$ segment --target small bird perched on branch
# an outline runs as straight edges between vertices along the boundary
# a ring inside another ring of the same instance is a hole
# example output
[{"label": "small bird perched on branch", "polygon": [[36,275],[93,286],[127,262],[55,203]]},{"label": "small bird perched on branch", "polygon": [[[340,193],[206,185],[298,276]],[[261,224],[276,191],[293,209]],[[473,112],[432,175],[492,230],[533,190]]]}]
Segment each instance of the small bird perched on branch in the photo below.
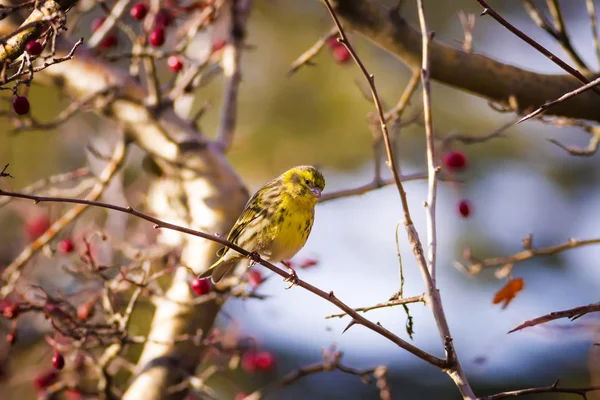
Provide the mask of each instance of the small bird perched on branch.
[{"label": "small bird perched on branch", "polygon": [[[231,242],[252,253],[257,253],[264,259],[274,263],[290,259],[304,246],[309,235],[314,221],[314,207],[325,186],[324,176],[313,166],[297,166],[285,172],[261,188],[251,197],[227,238]],[[222,254],[217,262],[201,274],[200,278],[212,277],[212,281],[217,284],[244,256],[232,249],[226,247],[221,250]]]}]

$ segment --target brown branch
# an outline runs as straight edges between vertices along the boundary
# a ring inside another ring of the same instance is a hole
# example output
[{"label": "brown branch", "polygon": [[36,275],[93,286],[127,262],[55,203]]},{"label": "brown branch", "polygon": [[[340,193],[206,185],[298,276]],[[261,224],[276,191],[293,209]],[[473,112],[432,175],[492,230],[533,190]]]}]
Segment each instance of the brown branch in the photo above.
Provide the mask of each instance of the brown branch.
[{"label": "brown branch", "polygon": [[370,369],[360,370],[345,366],[340,362],[342,354],[334,350],[333,351],[325,350],[323,352],[324,362],[317,363],[289,372],[281,378],[265,387],[243,398],[245,400],[259,400],[264,398],[272,389],[288,386],[295,383],[301,379],[308,376],[324,372],[340,371],[347,374],[358,376],[364,383],[371,383],[371,378],[380,367]]},{"label": "brown branch", "polygon": [[600,312],[600,303],[596,303],[583,306],[581,306],[561,311],[552,312],[548,314],[526,321],[514,328],[507,333],[512,333],[526,328],[531,327],[549,322],[558,319],[567,318],[574,320],[586,314],[596,312]]},{"label": "brown branch", "polygon": [[[355,308],[354,311],[359,312],[367,312],[372,310],[408,304],[414,303],[421,302],[426,306],[425,294],[406,298],[393,299],[383,303],[380,303],[370,306]],[[336,314],[332,314],[325,317],[325,319],[337,318],[341,318],[347,315],[346,313],[340,313]]]},{"label": "brown branch", "polygon": [[593,386],[577,388],[558,388],[558,379],[555,383],[549,386],[545,387],[523,389],[512,391],[504,392],[492,395],[480,397],[480,400],[497,400],[512,397],[524,396],[532,394],[543,393],[559,393],[576,394],[585,399],[587,398],[586,393],[594,391],[600,390],[600,386]]},{"label": "brown branch", "polygon": [[[389,178],[387,179],[374,179],[369,183],[349,189],[344,189],[337,191],[323,194],[319,201],[321,203],[337,199],[365,194],[371,191],[395,184],[395,178]],[[427,179],[427,174],[423,173],[413,173],[415,174],[401,175],[402,182]]]},{"label": "brown branch", "polygon": [[560,7],[556,0],[548,0],[547,3],[554,22],[554,26],[548,21],[535,5],[532,0],[521,0],[531,20],[541,29],[545,31],[558,42],[565,52],[571,59],[577,67],[586,70],[590,70],[572,46],[570,39],[566,31]]},{"label": "brown branch", "polygon": [[[453,48],[434,40],[430,45],[430,75],[431,79],[486,98],[496,103],[505,104],[512,98],[520,111],[538,107],[549,99],[557,98],[567,92],[577,89],[580,85],[572,76],[564,74],[541,74],[502,63],[480,54],[466,52],[461,49]],[[396,11],[391,11],[376,1],[352,0],[332,0],[333,9],[349,29],[353,29],[364,35],[374,42],[397,56],[412,69],[421,67],[421,35],[412,27]],[[548,110],[548,114],[600,121],[600,115],[597,111],[600,107],[600,99],[596,94],[586,93]]]},{"label": "brown branch", "polygon": [[218,235],[214,235],[163,221],[129,207],[118,206],[97,201],[69,198],[40,196],[0,190],[0,196],[8,196],[16,198],[32,200],[37,203],[44,202],[56,202],[67,203],[98,207],[112,210],[132,215],[155,224],[155,229],[168,229],[208,240],[230,248],[255,262],[260,264],[276,274],[302,288],[309,291],[331,303],[352,317],[355,322],[377,333],[418,357],[435,366],[442,368],[447,367],[447,362],[424,351],[405,341],[379,324],[370,321],[363,317],[335,296],[333,292],[328,293],[294,276],[286,271],[262,259],[258,255],[251,253]]},{"label": "brown branch", "polygon": [[[499,14],[483,0],[476,0],[484,9],[481,15],[489,15],[511,32],[541,53],[565,71],[573,76],[582,83],[586,84],[590,82],[584,75],[577,70],[571,67],[565,62],[540,44],[510,23]],[[600,89],[596,88],[592,88],[593,91],[600,95]]]},{"label": "brown branch", "polygon": [[600,67],[600,40],[598,34],[597,19],[596,12],[594,2],[593,0],[585,0],[586,5],[586,9],[589,17],[593,40],[595,50],[597,59]]},{"label": "brown branch", "polygon": [[540,248],[533,248],[531,244],[531,236],[524,240],[525,246],[525,250],[519,252],[511,255],[478,260],[467,254],[466,260],[470,265],[466,265],[456,262],[459,266],[466,269],[470,274],[478,274],[482,269],[510,265],[528,260],[538,256],[553,255],[567,250],[590,245],[600,244],[600,239],[595,239],[579,240],[571,239],[566,243]]},{"label": "brown branch", "polygon": [[288,75],[291,75],[298,71],[300,68],[306,65],[313,65],[312,59],[319,54],[321,50],[325,47],[329,40],[335,37],[337,33],[337,27],[333,27],[324,35],[319,39],[307,50],[303,53],[292,63],[288,72]]},{"label": "brown branch", "polygon": [[517,125],[521,123],[535,117],[551,108],[556,106],[576,96],[580,95],[586,91],[595,87],[600,83],[600,78],[597,78],[589,83],[564,94],[555,100],[544,103],[539,108],[517,121]]},{"label": "brown branch", "polygon": [[20,27],[16,29],[8,35],[0,39],[0,65],[9,61],[13,61],[23,53],[26,44],[31,40],[36,40],[41,31],[43,26],[57,18],[60,14],[65,12],[77,2],[73,0],[63,0],[59,1],[51,0],[45,0],[38,8],[34,8],[29,16]]},{"label": "brown branch", "polygon": [[231,24],[228,42],[225,46],[222,57],[223,73],[225,79],[223,101],[220,117],[220,123],[215,140],[225,153],[229,150],[232,144],[237,122],[238,106],[238,92],[240,84],[242,80],[241,63],[241,58],[245,42],[246,28],[246,24],[249,17],[252,4],[252,0],[232,0],[230,5],[231,19]]}]

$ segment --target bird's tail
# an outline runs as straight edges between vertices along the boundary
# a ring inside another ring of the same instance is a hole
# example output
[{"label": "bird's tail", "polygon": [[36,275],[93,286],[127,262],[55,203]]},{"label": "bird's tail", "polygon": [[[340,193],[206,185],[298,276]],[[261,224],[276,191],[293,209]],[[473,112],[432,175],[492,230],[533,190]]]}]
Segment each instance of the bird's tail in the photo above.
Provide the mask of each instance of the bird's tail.
[{"label": "bird's tail", "polygon": [[236,265],[240,260],[225,260],[221,259],[216,262],[209,268],[202,273],[199,277],[202,278],[206,278],[211,277],[213,283],[217,283],[222,280],[224,276],[230,272]]}]

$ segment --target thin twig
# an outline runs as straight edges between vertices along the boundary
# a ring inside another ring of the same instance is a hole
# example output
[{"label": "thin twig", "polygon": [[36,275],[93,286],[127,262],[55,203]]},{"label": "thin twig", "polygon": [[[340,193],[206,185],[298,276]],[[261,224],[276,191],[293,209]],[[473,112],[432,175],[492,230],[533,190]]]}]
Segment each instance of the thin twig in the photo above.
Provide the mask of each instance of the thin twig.
[{"label": "thin twig", "polygon": [[106,18],[100,26],[92,35],[89,40],[87,44],[89,48],[95,48],[102,42],[112,29],[122,16],[125,11],[129,8],[129,4],[133,1],[131,0],[118,0],[111,8],[111,12]]},{"label": "thin twig", "polygon": [[324,35],[318,40],[307,50],[303,53],[292,63],[287,75],[291,75],[298,71],[300,68],[306,65],[313,65],[312,59],[317,55],[318,55],[328,42],[332,38],[337,34],[337,27],[334,26]]},{"label": "thin twig", "polygon": [[[395,182],[394,178],[380,179],[374,179],[369,183],[349,189],[344,189],[337,191],[323,194],[319,201],[321,203],[337,199],[365,194],[372,191],[394,184]],[[407,182],[417,180],[422,180],[427,179],[427,173],[412,173],[414,174],[401,175],[402,182]]]},{"label": "thin twig", "polygon": [[590,20],[590,24],[592,32],[593,41],[599,66],[600,68],[600,41],[598,33],[597,20],[595,7],[594,0],[586,0],[586,9]]},{"label": "thin twig", "polygon": [[559,388],[558,385],[559,381],[558,380],[553,384],[546,387],[531,388],[505,392],[500,393],[488,396],[481,397],[480,400],[497,400],[512,397],[522,396],[539,393],[563,393],[576,394],[580,396],[584,399],[587,399],[586,393],[594,391],[600,390],[600,386],[593,386],[577,388]]},{"label": "thin twig", "polygon": [[[383,303],[379,303],[371,306],[357,308],[353,309],[358,312],[367,312],[372,310],[391,307],[408,304],[421,302],[426,305],[425,295],[423,293],[422,295],[405,298],[401,298],[388,301]],[[347,315],[346,313],[339,313],[326,316],[325,319],[337,318],[341,318]]]},{"label": "thin twig", "polygon": [[519,120],[516,124],[519,124],[532,118],[533,118],[542,113],[551,107],[565,101],[586,91],[590,89],[596,90],[596,85],[600,84],[600,78],[596,78],[596,79],[572,91],[567,93],[555,100],[546,103],[542,105],[537,109]]},{"label": "thin twig", "polygon": [[600,312],[600,303],[596,303],[583,306],[581,306],[561,311],[552,312],[548,314],[526,321],[514,328],[507,333],[512,333],[526,328],[531,327],[549,322],[558,319],[567,318],[574,320],[586,314],[596,312]]},{"label": "thin twig", "polygon": [[[489,15],[514,34],[544,55],[557,65],[583,83],[586,84],[590,82],[585,76],[575,69],[571,67],[561,59],[523,32],[511,24],[493,9],[483,0],[476,0],[484,9],[481,15]],[[594,92],[600,95],[600,89],[596,88],[593,88]]]},{"label": "thin twig", "polygon": [[543,256],[556,254],[567,250],[590,245],[600,244],[600,239],[576,240],[570,238],[568,242],[557,245],[540,248],[532,248],[530,236],[523,241],[528,244],[526,249],[517,253],[511,255],[480,260],[475,259],[470,256],[468,257],[469,266],[457,263],[472,274],[476,274],[485,268],[492,268],[525,261],[533,258],[537,256]]},{"label": "thin twig", "polygon": [[550,23],[539,10],[532,0],[521,0],[531,20],[541,29],[545,31],[556,40],[578,68],[589,70],[589,69],[573,47],[565,28],[562,12],[558,3],[556,0],[547,0],[548,7],[553,20],[553,24]]},{"label": "thin twig", "polygon": [[426,208],[427,236],[428,257],[429,267],[432,282],[435,288],[436,280],[436,262],[437,248],[436,219],[437,177],[440,168],[436,166],[434,134],[431,106],[431,99],[429,73],[429,48],[430,34],[427,30],[426,22],[422,0],[418,0],[418,13],[422,36],[422,57],[421,80],[423,89],[422,93],[423,99],[425,129],[426,133],[426,148],[428,179],[428,194]]}]

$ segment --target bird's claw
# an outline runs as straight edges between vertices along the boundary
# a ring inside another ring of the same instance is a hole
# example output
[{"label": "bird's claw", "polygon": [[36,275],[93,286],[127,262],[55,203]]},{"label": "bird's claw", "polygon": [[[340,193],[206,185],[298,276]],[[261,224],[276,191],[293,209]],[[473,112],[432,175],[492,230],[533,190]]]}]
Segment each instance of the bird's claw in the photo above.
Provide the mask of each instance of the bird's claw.
[{"label": "bird's claw", "polygon": [[252,252],[248,254],[248,258],[250,259],[252,263],[260,263],[261,259],[260,255],[256,252]]},{"label": "bird's claw", "polygon": [[289,289],[295,285],[297,285],[299,279],[297,274],[295,270],[290,267],[287,267],[290,275],[286,278],[284,278],[284,282],[288,282],[291,284],[285,289]]}]

